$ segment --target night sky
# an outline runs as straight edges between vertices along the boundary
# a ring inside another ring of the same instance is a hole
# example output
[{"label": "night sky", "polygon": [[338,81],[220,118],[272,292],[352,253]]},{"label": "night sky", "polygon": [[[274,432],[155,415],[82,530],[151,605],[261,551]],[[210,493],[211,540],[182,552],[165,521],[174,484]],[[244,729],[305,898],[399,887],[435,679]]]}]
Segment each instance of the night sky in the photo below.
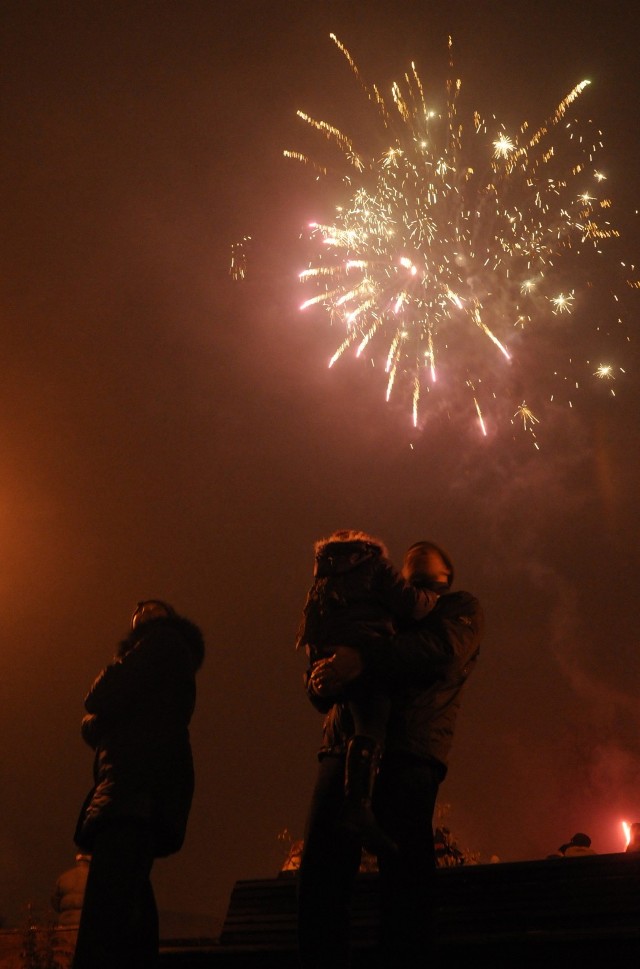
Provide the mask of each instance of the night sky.
[{"label": "night sky", "polygon": [[[339,336],[320,312],[300,314],[301,226],[335,203],[302,167],[283,159],[282,150],[311,144],[294,111],[300,108],[343,126],[360,125],[361,92],[328,34],[336,32],[366,76],[386,92],[414,60],[428,91],[441,98],[447,71],[447,37],[453,36],[455,69],[472,104],[510,125],[541,122],[580,79],[593,81],[577,111],[597,119],[606,144],[600,158],[628,263],[640,261],[636,207],[640,198],[637,57],[640,23],[629,2],[555,2],[282,2],[41,2],[5,0],[1,14],[0,471],[0,602],[3,621],[0,691],[0,917],[15,924],[28,902],[45,909],[55,877],[72,862],[75,818],[91,780],[91,753],[79,737],[83,696],[126,632],[137,599],[164,597],[203,628],[207,645],[192,733],[198,785],[183,852],[156,865],[154,879],[166,931],[216,932],[236,879],[275,876],[282,860],[279,831],[301,838],[322,723],[300,688],[303,660],[292,647],[311,572],[313,541],[337,528],[358,527],[384,538],[396,563],[411,542],[428,536],[446,547],[457,565],[457,585],[478,595],[486,611],[486,636],[478,668],[468,685],[442,799],[456,840],[486,861],[542,858],[581,829],[599,852],[623,850],[621,820],[640,820],[640,668],[637,660],[639,379],[638,302],[628,302],[613,398],[597,380],[570,407],[551,408],[538,428],[539,451],[520,430],[482,436],[452,395],[450,413],[415,431],[404,402],[386,402],[378,371],[352,358],[326,368]],[[251,234],[247,279],[235,284],[228,274],[231,244]],[[582,322],[601,309],[596,301],[560,333],[579,357]],[[541,341],[529,358],[532,373],[545,368],[553,348]]]}]

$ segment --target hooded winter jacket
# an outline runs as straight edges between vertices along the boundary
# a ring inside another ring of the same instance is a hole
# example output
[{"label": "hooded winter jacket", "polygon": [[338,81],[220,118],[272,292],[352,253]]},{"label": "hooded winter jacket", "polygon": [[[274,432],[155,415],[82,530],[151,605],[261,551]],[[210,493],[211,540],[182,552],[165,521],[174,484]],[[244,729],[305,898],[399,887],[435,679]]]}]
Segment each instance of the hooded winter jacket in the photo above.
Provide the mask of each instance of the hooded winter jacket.
[{"label": "hooded winter jacket", "polygon": [[[367,670],[391,696],[391,711],[387,727],[385,750],[405,753],[434,763],[443,779],[447,771],[448,757],[464,686],[477,661],[483,628],[483,614],[478,600],[466,591],[442,594],[433,610],[423,619],[410,625],[391,639],[370,644],[367,653]],[[346,703],[336,703],[329,709],[325,719],[320,757],[344,752],[349,739],[353,734],[353,723]],[[314,696],[307,677],[307,692],[316,709],[323,710],[323,701]]]},{"label": "hooded winter jacket", "polygon": [[120,646],[118,658],[100,672],[85,699],[86,715],[82,725],[83,738],[95,750],[94,769],[94,786],[87,796],[79,817],[75,836],[76,844],[84,851],[91,852],[93,840],[101,825],[116,819],[135,819],[151,826],[155,839],[155,856],[164,856],[179,850],[183,842],[193,794],[194,776],[189,727],[196,699],[195,673],[203,661],[204,646],[200,629],[187,620],[176,616],[155,619],[139,625]]},{"label": "hooded winter jacket", "polygon": [[314,582],[308,593],[298,634],[296,648],[306,647],[311,663],[329,655],[335,645],[349,645],[355,648],[365,648],[370,638],[389,636],[395,631],[397,623],[424,616],[434,605],[438,598],[437,593],[415,587],[406,581],[390,562],[385,546],[378,540],[362,532],[345,530],[315,544]]}]

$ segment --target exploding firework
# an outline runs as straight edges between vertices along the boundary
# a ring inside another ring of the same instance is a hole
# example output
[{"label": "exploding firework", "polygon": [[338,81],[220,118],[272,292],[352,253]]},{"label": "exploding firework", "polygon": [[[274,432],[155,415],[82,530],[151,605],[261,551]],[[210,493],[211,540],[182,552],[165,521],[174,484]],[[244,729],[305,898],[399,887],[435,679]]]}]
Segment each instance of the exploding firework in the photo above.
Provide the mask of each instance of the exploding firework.
[{"label": "exploding firework", "polygon": [[[583,303],[589,279],[581,290],[572,277],[576,263],[592,264],[587,255],[599,256],[605,243],[619,234],[607,219],[611,203],[604,193],[605,174],[595,167],[595,156],[602,147],[601,132],[590,122],[580,124],[572,115],[573,106],[588,85],[586,79],[575,86],[544,123],[531,132],[526,122],[514,133],[495,123],[493,129],[476,112],[466,129],[458,120],[461,81],[447,82],[445,111],[431,107],[414,64],[386,101],[376,86],[365,83],[347,48],[331,34],[370,103],[386,148],[366,153],[336,126],[298,111],[302,121],[327,139],[333,163],[326,164],[300,151],[285,151],[284,155],[308,166],[318,177],[338,177],[340,199],[330,220],[308,226],[313,256],[299,278],[314,289],[301,308],[323,307],[343,334],[328,366],[351,350],[385,370],[386,399],[402,383],[417,427],[431,411],[462,407],[475,417],[482,433],[503,414],[534,437],[538,420],[523,397],[523,355],[529,331],[544,328],[550,340]],[[561,376],[558,366],[551,375],[575,391],[583,375],[593,379],[594,363],[580,357],[578,375]],[[598,365],[597,377],[613,377],[611,365]],[[559,396],[559,386],[546,392],[549,400]],[[541,390],[533,384],[533,396],[542,401]]]}]

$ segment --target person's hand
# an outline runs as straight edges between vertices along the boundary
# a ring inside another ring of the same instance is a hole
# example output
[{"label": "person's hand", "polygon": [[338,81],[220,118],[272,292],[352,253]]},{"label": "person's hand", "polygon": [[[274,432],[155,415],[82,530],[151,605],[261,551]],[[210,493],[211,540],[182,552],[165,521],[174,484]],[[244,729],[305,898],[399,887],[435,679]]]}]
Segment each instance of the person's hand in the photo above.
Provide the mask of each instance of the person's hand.
[{"label": "person's hand", "polygon": [[337,697],[340,692],[340,687],[331,664],[331,659],[328,658],[315,663],[312,669],[309,679],[309,686],[314,694],[324,699],[332,699]]},{"label": "person's hand", "polygon": [[364,667],[363,661],[360,653],[357,649],[346,646],[339,646],[335,648],[332,658],[330,660],[333,673],[342,688],[346,687],[351,682],[362,674]]},{"label": "person's hand", "polygon": [[351,647],[339,646],[335,650],[332,656],[315,664],[310,675],[310,684],[314,693],[320,697],[326,698],[338,696],[350,682],[358,677],[363,669],[363,663],[359,652]]}]

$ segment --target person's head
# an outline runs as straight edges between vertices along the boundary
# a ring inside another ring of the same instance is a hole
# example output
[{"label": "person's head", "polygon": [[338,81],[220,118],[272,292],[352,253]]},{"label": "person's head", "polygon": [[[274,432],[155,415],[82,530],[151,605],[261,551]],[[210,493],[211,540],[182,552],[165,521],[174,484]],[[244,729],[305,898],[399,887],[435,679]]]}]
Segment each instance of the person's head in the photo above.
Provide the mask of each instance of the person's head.
[{"label": "person's head", "polygon": [[152,620],[175,617],[176,613],[172,606],[161,600],[151,599],[138,602],[132,616],[131,623],[131,629],[134,630],[141,625]]},{"label": "person's head", "polygon": [[570,844],[580,847],[590,848],[591,844],[591,839],[586,833],[578,832],[572,836]]},{"label": "person's head", "polygon": [[402,571],[403,577],[414,585],[438,591],[447,591],[452,584],[454,573],[452,561],[446,552],[434,543],[425,540],[414,543],[405,554]]}]

